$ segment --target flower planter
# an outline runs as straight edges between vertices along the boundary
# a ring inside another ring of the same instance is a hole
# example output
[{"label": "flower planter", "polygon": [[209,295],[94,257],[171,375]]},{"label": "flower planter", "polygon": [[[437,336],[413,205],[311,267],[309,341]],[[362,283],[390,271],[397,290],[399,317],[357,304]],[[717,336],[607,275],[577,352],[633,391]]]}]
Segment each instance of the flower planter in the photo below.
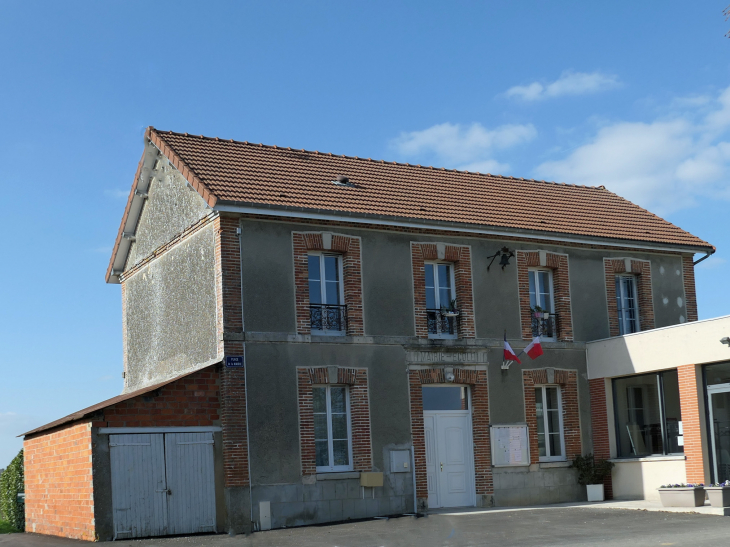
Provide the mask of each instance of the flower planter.
[{"label": "flower planter", "polygon": [[706,487],[707,496],[710,502],[713,507],[730,507],[730,486],[719,486],[717,487]]},{"label": "flower planter", "polygon": [[705,497],[705,489],[702,487],[681,487],[677,488],[658,488],[663,507],[699,507],[704,505]]},{"label": "flower planter", "polygon": [[443,312],[440,314],[446,317],[455,317],[459,315],[459,312],[451,311],[445,311],[447,312]]},{"label": "flower planter", "polygon": [[604,501],[604,484],[592,484],[590,485],[586,485],[587,497],[587,501],[592,502]]}]

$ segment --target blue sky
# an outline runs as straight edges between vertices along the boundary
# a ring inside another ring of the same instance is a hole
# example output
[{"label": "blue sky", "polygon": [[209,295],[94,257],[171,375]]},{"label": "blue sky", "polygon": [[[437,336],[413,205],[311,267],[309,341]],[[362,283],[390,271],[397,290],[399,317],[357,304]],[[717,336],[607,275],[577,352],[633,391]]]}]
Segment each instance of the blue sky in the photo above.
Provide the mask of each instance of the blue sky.
[{"label": "blue sky", "polygon": [[14,435],[119,393],[122,367],[120,288],[103,282],[105,270],[139,156],[145,126],[300,148],[584,184],[602,184],[716,245],[719,252],[696,269],[700,318],[730,314],[730,233],[727,213],[730,202],[730,41],[722,12],[727,0],[682,2],[541,2],[156,2],[46,2],[5,0],[0,6],[0,182],[4,192],[0,213],[2,264],[0,274],[0,468],[9,462],[22,444]]}]

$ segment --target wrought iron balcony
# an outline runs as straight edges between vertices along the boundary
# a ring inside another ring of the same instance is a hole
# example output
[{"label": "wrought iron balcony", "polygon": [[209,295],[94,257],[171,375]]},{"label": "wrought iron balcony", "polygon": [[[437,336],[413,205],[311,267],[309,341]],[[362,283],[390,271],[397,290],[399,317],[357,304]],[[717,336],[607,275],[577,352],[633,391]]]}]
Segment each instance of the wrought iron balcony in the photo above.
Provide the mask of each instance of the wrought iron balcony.
[{"label": "wrought iron balcony", "polygon": [[460,318],[460,310],[426,309],[427,316],[428,330],[429,336],[436,337],[456,337],[458,333],[458,329]]},{"label": "wrought iron balcony", "polygon": [[310,304],[310,322],[312,331],[317,331],[343,334],[347,329],[347,305],[314,304]]},{"label": "wrought iron balcony", "polygon": [[537,337],[557,339],[560,333],[559,322],[559,318],[558,314],[548,314],[540,312],[532,313],[532,329],[533,337]]}]

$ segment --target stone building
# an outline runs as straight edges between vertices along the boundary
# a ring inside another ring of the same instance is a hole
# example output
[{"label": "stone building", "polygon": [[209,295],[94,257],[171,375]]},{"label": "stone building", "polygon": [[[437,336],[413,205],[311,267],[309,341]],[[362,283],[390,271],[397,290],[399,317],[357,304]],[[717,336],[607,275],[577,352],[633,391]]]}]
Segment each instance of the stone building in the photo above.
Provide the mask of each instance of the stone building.
[{"label": "stone building", "polygon": [[[574,455],[592,452],[594,443],[586,357],[586,342],[697,320],[693,255],[714,252],[713,246],[601,187],[587,187],[402,164],[159,131],[149,127],[106,277],[108,283],[121,284],[124,346],[123,394],[25,434],[28,531],[97,540],[197,532],[245,531],[422,512],[438,507],[523,505],[579,500],[585,495],[569,465]],[[539,335],[544,355],[502,366],[505,339],[518,352]]]}]

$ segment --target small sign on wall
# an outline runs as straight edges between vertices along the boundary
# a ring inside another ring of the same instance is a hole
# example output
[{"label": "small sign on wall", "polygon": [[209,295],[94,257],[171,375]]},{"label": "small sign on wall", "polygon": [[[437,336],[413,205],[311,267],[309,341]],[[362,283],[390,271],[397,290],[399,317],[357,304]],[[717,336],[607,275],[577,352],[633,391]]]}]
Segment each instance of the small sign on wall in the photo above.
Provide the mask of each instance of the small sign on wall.
[{"label": "small sign on wall", "polygon": [[244,361],[243,356],[225,356],[225,364],[226,368],[239,368],[244,366]]}]

